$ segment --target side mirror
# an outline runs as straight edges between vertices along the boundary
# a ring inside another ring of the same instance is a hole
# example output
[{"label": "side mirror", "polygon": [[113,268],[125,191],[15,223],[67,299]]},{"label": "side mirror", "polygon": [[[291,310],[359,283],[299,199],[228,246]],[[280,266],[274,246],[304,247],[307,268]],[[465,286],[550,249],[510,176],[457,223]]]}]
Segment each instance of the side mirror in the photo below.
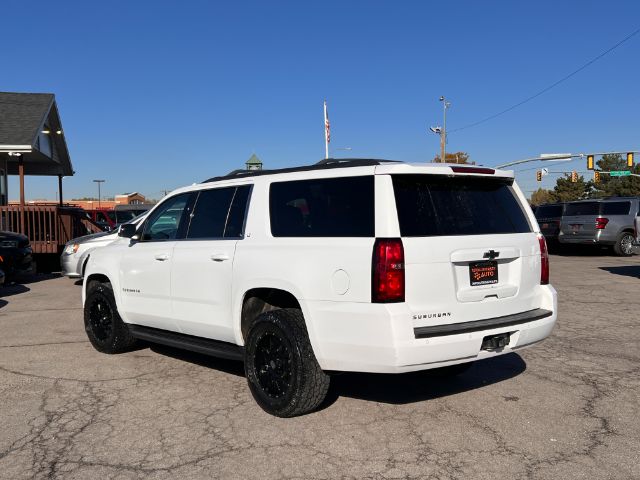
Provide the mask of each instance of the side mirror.
[{"label": "side mirror", "polygon": [[123,224],[122,226],[121,224],[118,234],[118,236],[128,238],[133,238],[136,233],[137,229],[137,225],[133,224]]}]

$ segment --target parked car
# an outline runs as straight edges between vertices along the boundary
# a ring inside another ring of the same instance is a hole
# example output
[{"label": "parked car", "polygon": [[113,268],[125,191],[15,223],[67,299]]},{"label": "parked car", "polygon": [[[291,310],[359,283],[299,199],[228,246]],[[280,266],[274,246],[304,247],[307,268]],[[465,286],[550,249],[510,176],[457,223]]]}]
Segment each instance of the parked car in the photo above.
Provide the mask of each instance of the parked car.
[{"label": "parked car", "polygon": [[[72,278],[83,278],[85,268],[90,255],[96,248],[106,246],[119,238],[117,230],[104,232],[78,237],[66,243],[60,258],[60,262],[63,275]],[[144,218],[144,215],[132,219],[130,222],[136,224]]]},{"label": "parked car", "polygon": [[5,273],[7,277],[12,278],[18,275],[32,273],[35,271],[30,243],[28,238],[24,235],[17,233],[4,231],[0,231],[0,253],[1,263],[0,267]]},{"label": "parked car", "polygon": [[632,255],[635,232],[634,224],[639,212],[640,197],[610,197],[610,198],[586,200],[574,202],[570,202],[566,204],[559,234],[559,241],[564,244],[579,244],[598,245],[611,247],[616,255],[623,256]]},{"label": "parked car", "polygon": [[87,214],[92,221],[97,224],[105,231],[109,231],[113,230],[116,226],[116,215],[114,209],[93,209],[91,210],[87,210]]},{"label": "parked car", "polygon": [[373,160],[327,161],[316,165],[219,177],[171,192],[137,225],[122,225],[119,240],[97,250],[89,257],[83,289],[84,323],[89,340],[98,351],[112,353],[126,351],[142,340],[243,361],[251,394],[265,411],[285,418],[314,410],[326,396],[332,371],[398,373],[447,367],[450,374],[462,372],[474,361],[516,351],[539,342],[550,334],[557,319],[557,295],[549,280],[549,261],[545,242],[533,214],[511,172],[481,167],[441,164],[413,164]]},{"label": "parked car", "polygon": [[116,205],[114,208],[116,222],[116,226],[117,226],[132,220],[132,219],[149,211],[153,206],[152,204],[129,204],[127,205]]},{"label": "parked car", "polygon": [[548,243],[557,243],[560,230],[561,218],[562,218],[564,205],[563,203],[555,203],[553,204],[546,204],[538,206],[535,211],[535,215],[543,235]]}]

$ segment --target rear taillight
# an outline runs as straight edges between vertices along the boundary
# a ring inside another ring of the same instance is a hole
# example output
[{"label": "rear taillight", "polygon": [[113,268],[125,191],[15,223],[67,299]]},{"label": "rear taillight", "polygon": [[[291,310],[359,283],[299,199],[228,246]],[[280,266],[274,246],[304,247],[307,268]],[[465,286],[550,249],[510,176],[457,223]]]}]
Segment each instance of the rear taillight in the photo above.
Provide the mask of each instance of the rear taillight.
[{"label": "rear taillight", "polygon": [[604,229],[610,220],[607,218],[596,218],[596,229]]},{"label": "rear taillight", "polygon": [[405,299],[405,285],[404,252],[403,245],[401,239],[376,239],[373,250],[372,273],[372,302],[377,303],[403,302]]},{"label": "rear taillight", "polygon": [[544,236],[540,235],[538,237],[540,249],[541,261],[541,267],[540,284],[545,285],[549,284],[549,257],[548,253],[547,246]]}]

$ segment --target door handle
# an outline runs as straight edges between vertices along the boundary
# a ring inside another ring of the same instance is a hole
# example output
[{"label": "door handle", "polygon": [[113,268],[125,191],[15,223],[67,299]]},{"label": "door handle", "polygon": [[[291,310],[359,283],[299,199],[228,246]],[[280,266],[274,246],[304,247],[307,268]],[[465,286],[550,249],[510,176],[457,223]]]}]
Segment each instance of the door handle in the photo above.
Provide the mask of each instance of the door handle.
[{"label": "door handle", "polygon": [[211,258],[211,260],[218,262],[229,260],[229,256],[228,255],[223,253],[218,253],[220,254],[212,254],[210,258]]},{"label": "door handle", "polygon": [[156,256],[155,254],[155,259],[159,261],[165,261],[169,259],[169,255],[167,254],[157,254]]}]

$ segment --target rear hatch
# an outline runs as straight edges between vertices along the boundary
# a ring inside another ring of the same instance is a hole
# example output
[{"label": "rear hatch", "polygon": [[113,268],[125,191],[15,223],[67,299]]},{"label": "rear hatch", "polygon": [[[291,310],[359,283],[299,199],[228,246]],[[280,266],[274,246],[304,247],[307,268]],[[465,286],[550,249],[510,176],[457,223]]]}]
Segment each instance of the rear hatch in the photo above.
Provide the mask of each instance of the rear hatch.
[{"label": "rear hatch", "polygon": [[540,307],[540,244],[527,211],[513,184],[513,178],[495,175],[453,175],[397,174],[392,177],[400,230],[404,247],[406,280],[405,299],[413,313],[414,327],[429,325],[448,324],[492,318],[529,311]]},{"label": "rear hatch", "polygon": [[595,240],[597,232],[596,225],[596,219],[599,215],[601,202],[593,201],[585,201],[581,202],[566,203],[563,219],[562,217],[561,228],[562,235],[571,238],[578,240]]}]

